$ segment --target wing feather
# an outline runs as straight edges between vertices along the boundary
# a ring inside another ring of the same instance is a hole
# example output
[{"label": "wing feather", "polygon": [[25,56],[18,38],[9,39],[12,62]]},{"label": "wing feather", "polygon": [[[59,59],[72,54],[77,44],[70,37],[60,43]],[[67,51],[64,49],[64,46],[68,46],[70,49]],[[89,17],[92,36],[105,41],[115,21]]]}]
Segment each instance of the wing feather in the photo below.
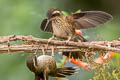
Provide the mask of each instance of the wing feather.
[{"label": "wing feather", "polygon": [[112,20],[112,16],[109,14],[105,12],[101,11],[85,11],[78,13],[74,13],[72,14],[73,18],[73,24],[76,29],[85,29],[95,27],[101,24],[103,24],[107,22]]}]

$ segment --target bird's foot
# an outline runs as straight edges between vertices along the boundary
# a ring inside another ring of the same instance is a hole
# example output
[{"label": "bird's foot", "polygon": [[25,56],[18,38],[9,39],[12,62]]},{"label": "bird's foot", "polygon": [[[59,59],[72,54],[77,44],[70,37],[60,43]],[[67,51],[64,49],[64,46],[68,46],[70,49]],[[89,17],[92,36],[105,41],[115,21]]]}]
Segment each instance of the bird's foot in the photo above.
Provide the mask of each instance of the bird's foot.
[{"label": "bird's foot", "polygon": [[71,39],[71,37],[68,37],[68,40],[65,41],[65,44],[69,44],[68,43]]},{"label": "bird's foot", "polygon": [[54,39],[54,37],[52,37],[48,39],[48,43],[50,43],[52,39],[53,41]]},{"label": "bird's foot", "polygon": [[54,56],[55,50],[55,46],[52,46],[52,50],[51,48],[52,51],[51,56]]},{"label": "bird's foot", "polygon": [[45,54],[45,49],[43,45],[42,47],[42,52],[44,56]]},{"label": "bird's foot", "polygon": [[46,46],[46,49],[48,49],[49,44],[53,39],[54,41],[54,36],[50,38],[49,37],[48,42]]},{"label": "bird's foot", "polygon": [[68,44],[69,40],[67,40],[66,39],[65,44]]}]

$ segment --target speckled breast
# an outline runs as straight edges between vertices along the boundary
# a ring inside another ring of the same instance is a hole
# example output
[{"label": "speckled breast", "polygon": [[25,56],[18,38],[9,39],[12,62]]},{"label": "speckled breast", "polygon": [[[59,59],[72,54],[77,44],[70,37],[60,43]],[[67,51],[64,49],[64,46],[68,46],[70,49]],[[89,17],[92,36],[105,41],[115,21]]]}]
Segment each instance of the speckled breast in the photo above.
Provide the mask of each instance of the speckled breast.
[{"label": "speckled breast", "polygon": [[67,24],[69,23],[67,22],[63,19],[59,18],[54,18],[52,21],[53,33],[56,37],[63,38],[69,38],[67,37],[73,35],[75,31],[74,30],[71,24]]}]

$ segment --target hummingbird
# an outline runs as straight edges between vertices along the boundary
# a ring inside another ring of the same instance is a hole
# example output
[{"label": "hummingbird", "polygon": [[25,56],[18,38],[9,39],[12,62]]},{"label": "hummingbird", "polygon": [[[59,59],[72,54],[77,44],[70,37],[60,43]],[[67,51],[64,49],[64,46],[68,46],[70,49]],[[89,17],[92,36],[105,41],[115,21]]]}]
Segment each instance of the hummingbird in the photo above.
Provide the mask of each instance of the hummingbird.
[{"label": "hummingbird", "polygon": [[39,49],[37,49],[34,54],[33,54],[30,56],[28,56],[26,62],[27,66],[31,72],[32,71],[35,75],[35,79],[33,80],[48,80],[49,76],[54,77],[63,78],[67,76],[68,75],[69,76],[75,74],[77,72],[78,68],[74,67],[67,67],[61,68],[57,68],[56,63],[56,61],[54,57],[53,56],[43,55],[37,57],[37,54],[35,53],[39,52],[37,50]]},{"label": "hummingbird", "polygon": [[[105,23],[112,20],[113,19],[112,15],[109,14],[103,11],[84,11],[73,13],[68,16],[64,16],[62,12],[60,12],[62,11],[56,8],[52,8],[47,11],[46,17],[42,22],[40,26],[40,29],[45,32],[49,32],[54,34],[53,35],[48,41],[48,42],[53,39],[57,37],[58,38],[64,39],[68,40],[66,42],[70,41],[70,40],[78,42],[78,41],[85,42],[87,41],[83,36],[78,33],[83,29],[93,28]],[[82,52],[63,52],[63,55],[68,56],[66,57],[70,56],[70,59],[72,57],[76,59],[76,58],[79,59],[81,58],[81,54],[80,53]]]},{"label": "hummingbird", "polygon": [[[107,22],[112,20],[112,16],[109,14],[105,12],[101,11],[84,11],[73,13],[72,14],[68,16],[64,16],[62,12],[58,9],[56,8],[53,8],[49,9],[46,15],[46,17],[42,22],[40,27],[41,29],[42,30],[46,32],[50,32],[53,33],[52,39],[53,38],[57,37],[58,38],[63,38],[68,40],[68,41],[72,39],[73,38],[75,37],[73,36],[79,35],[76,32],[76,30],[86,29],[96,27],[101,24],[103,24]],[[81,40],[82,41],[86,41],[86,39],[84,39],[80,34],[79,37]]]}]

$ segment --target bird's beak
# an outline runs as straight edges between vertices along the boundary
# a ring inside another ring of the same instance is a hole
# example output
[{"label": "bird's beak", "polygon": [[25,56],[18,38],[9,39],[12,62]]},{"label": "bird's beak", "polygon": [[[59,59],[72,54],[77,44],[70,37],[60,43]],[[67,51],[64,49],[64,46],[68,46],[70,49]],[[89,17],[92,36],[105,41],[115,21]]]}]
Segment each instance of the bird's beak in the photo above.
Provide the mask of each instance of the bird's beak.
[{"label": "bird's beak", "polygon": [[47,17],[47,20],[44,30],[45,32],[47,28],[50,21]]},{"label": "bird's beak", "polygon": [[36,55],[40,47],[40,43],[34,53]]}]

